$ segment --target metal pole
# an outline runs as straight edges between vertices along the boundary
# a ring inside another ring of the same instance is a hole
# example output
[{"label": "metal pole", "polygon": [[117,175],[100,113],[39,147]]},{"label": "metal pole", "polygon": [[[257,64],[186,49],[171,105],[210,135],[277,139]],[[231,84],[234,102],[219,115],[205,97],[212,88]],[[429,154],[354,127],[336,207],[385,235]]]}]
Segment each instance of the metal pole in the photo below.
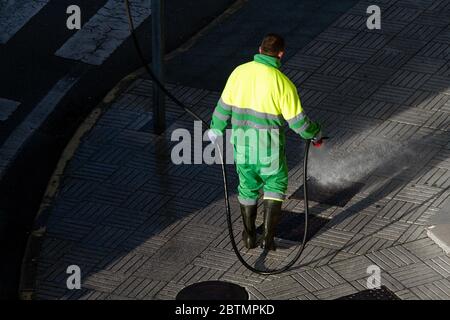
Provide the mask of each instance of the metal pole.
[{"label": "metal pole", "polygon": [[[156,76],[162,82],[164,82],[164,61],[165,45],[164,10],[164,0],[151,0],[152,31],[152,68]],[[153,83],[153,111],[154,129],[156,134],[161,134],[165,129],[165,96],[156,83]]]}]

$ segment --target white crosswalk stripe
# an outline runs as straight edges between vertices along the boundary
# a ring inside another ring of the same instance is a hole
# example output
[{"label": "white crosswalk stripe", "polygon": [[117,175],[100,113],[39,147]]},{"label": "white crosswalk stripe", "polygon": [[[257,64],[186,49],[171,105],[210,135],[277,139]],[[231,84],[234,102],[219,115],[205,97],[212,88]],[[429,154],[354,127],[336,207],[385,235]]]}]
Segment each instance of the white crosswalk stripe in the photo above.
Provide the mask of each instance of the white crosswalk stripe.
[{"label": "white crosswalk stripe", "polygon": [[44,7],[45,7],[50,0],[0,0],[0,43],[3,44],[7,42],[34,16]]},{"label": "white crosswalk stripe", "polygon": [[15,101],[3,98],[0,98],[0,121],[6,121],[10,116],[18,107],[20,104],[20,102]]},{"label": "white crosswalk stripe", "polygon": [[[101,65],[129,36],[129,28],[123,0],[109,0],[87,23],[56,52],[56,55],[65,58],[76,60],[95,65]],[[132,2],[132,13],[136,28],[151,14],[150,4],[150,0],[136,0]]]},{"label": "white crosswalk stripe", "polygon": [[0,179],[3,177],[8,167],[14,160],[21,149],[27,141],[32,135],[42,124],[53,111],[60,101],[74,85],[79,80],[79,76],[75,75],[73,76],[66,76],[57,82],[53,88],[48,93],[32,110],[21,124],[15,128],[15,129],[0,148]]}]

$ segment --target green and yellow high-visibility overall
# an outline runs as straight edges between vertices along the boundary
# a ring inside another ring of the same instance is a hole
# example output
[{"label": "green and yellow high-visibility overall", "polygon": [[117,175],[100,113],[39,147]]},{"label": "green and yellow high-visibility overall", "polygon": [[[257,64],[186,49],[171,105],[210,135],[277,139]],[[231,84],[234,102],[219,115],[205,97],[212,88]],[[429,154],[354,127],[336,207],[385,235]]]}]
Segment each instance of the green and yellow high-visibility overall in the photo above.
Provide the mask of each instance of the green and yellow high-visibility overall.
[{"label": "green and yellow high-visibility overall", "polygon": [[285,153],[285,137],[284,128],[287,121],[288,126],[305,139],[313,139],[320,131],[320,126],[308,118],[303,111],[296,87],[279,69],[282,62],[277,58],[261,54],[256,54],[253,61],[237,67],[230,76],[212,117],[211,128],[215,134],[222,135],[230,119],[232,126],[232,143],[234,147],[234,154],[239,180],[239,202],[243,205],[252,205],[256,204],[262,189],[264,193],[264,200],[284,201],[288,183],[288,171]]}]

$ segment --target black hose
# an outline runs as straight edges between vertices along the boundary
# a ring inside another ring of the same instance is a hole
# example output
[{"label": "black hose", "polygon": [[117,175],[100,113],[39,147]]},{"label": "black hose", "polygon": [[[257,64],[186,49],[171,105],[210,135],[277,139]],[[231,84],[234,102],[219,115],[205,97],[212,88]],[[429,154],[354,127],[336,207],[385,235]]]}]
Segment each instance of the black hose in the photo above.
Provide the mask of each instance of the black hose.
[{"label": "black hose", "polygon": [[[229,234],[234,252],[239,260],[246,268],[255,273],[263,275],[273,275],[282,273],[286,271],[296,263],[300,257],[305,247],[307,237],[309,209],[308,198],[307,173],[307,168],[310,145],[310,140],[306,140],[303,168],[304,201],[305,213],[305,220],[303,241],[299,250],[295,257],[284,267],[280,269],[268,270],[260,270],[253,267],[246,262],[240,253],[234,238],[231,215],[231,209],[229,200],[228,183],[223,154],[219,144],[217,144],[221,165],[222,172],[226,211]],[[135,31],[129,0],[124,0],[131,34],[133,39],[136,50],[141,61],[145,69],[152,79],[160,88],[173,102],[195,118],[203,123],[206,127],[210,127],[207,123],[192,110],[186,106],[173,95],[167,89],[149,67],[139,44]]]}]

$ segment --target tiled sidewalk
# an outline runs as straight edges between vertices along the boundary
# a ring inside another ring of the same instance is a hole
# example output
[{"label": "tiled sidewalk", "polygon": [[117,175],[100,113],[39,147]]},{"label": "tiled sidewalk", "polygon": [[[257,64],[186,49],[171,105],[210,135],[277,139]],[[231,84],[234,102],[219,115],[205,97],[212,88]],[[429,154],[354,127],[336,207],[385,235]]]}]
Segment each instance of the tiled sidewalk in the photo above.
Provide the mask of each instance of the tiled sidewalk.
[{"label": "tiled sidewalk", "polygon": [[[299,265],[279,276],[260,276],[247,271],[233,254],[226,226],[220,170],[218,166],[196,165],[177,166],[171,163],[171,132],[176,128],[186,128],[193,133],[193,119],[168,102],[168,120],[170,127],[162,138],[151,133],[151,82],[140,78],[113,103],[83,140],[65,172],[64,179],[50,212],[45,239],[40,253],[36,293],[38,299],[173,299],[180,290],[190,284],[206,280],[225,280],[245,286],[253,299],[332,299],[365,290],[368,266],[377,265],[382,269],[382,283],[403,299],[450,299],[450,258],[425,234],[431,220],[450,196],[450,2],[436,0],[406,1],[385,0],[381,1],[361,1],[284,64],[283,70],[298,86],[305,108],[311,117],[323,123],[330,140],[327,148],[311,154],[311,175],[334,182],[342,178],[363,183],[363,187],[344,208],[311,203],[313,214],[331,220],[308,243]],[[199,89],[170,85],[171,91],[193,108],[208,121],[220,93]],[[295,253],[297,243],[279,239],[281,248],[265,257],[259,248],[248,252],[238,245],[248,261],[271,268],[284,265]],[[290,132],[287,147],[290,169],[290,195],[302,185],[302,143]],[[369,31],[366,27],[366,7],[376,3],[382,7],[382,31]],[[83,278],[81,290],[66,290],[66,270],[69,265],[80,265]],[[236,238],[240,240],[241,223],[236,198],[233,193],[232,202]],[[303,212],[303,202],[293,199],[285,201],[285,209],[293,214]],[[237,180],[231,165],[229,173],[233,191]]]}]

